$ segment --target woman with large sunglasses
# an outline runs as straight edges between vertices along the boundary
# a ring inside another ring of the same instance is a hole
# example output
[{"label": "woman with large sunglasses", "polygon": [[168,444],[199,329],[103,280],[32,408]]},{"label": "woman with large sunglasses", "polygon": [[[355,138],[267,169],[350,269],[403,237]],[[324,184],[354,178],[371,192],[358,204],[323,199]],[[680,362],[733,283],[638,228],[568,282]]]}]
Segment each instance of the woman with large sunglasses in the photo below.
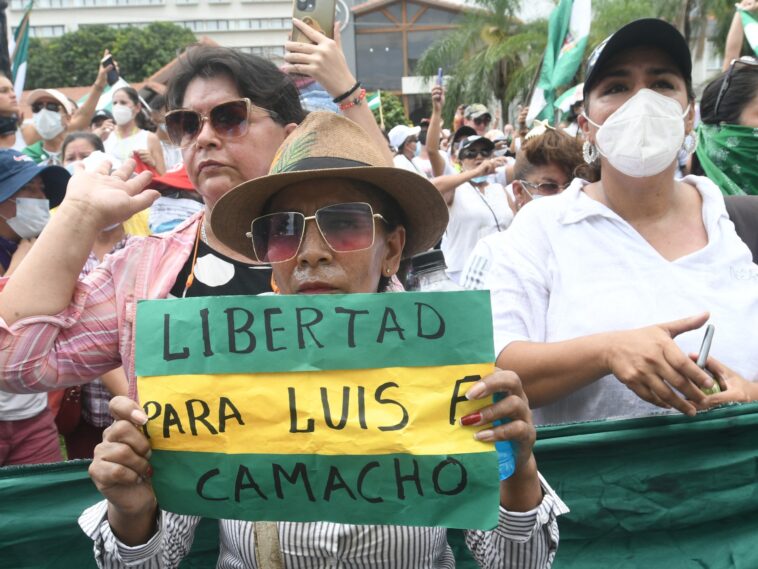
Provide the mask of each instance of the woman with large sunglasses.
[{"label": "woman with large sunglasses", "polygon": [[[123,364],[129,383],[129,396],[136,398],[134,359],[134,328],[136,305],[139,300],[204,294],[257,293],[270,290],[270,278],[249,255],[240,254],[217,240],[206,219],[216,202],[235,185],[266,174],[280,144],[304,117],[297,92],[289,76],[264,59],[225,48],[197,46],[183,54],[167,92],[169,111],[165,121],[173,141],[181,147],[187,174],[205,202],[205,209],[166,234],[133,241],[79,283],[78,276],[100,231],[122,221],[151,204],[159,195],[155,190],[142,190],[149,185],[150,176],[147,172],[130,179],[133,164],[129,163],[110,176],[105,165],[97,172],[78,171],[67,189],[66,199],[29,256],[0,293],[0,389],[8,391],[45,391],[83,383]],[[369,108],[364,104],[365,94],[350,72],[338,43],[296,21],[313,44],[288,42],[291,71],[314,76],[336,99],[345,95],[341,104],[345,116],[364,126],[377,147],[390,159],[390,153]]]},{"label": "woman with large sunglasses", "polygon": [[493,233],[504,231],[510,223],[513,217],[503,185],[492,182],[491,177],[497,167],[505,165],[505,157],[493,157],[494,143],[485,137],[478,135],[472,135],[465,138],[458,148],[458,156],[461,166],[461,173],[437,177],[432,180],[448,205],[450,220],[441,244],[448,269],[447,274],[455,283],[459,281],[467,258],[471,253],[478,240]]},{"label": "woman with large sunglasses", "polygon": [[[694,122],[694,96],[691,86],[691,57],[686,41],[671,24],[648,18],[627,24],[603,43],[590,55],[584,87],[585,113],[578,119],[585,136],[584,159],[600,168],[600,181],[591,183],[577,178],[561,195],[531,204],[520,212],[507,232],[486,239],[488,246],[500,253],[481,279],[493,296],[493,315],[499,366],[517,371],[523,382],[538,424],[639,416],[675,411],[690,414],[718,403],[758,399],[758,337],[744,332],[758,322],[758,269],[727,216],[721,192],[708,178],[693,177],[674,180],[677,157]],[[709,320],[716,325],[715,340],[707,366],[725,392],[706,396],[702,389],[713,389],[714,381],[689,356],[700,349],[704,325]]]},{"label": "woman with large sunglasses", "polygon": [[[427,249],[439,239],[446,222],[446,207],[435,188],[421,176],[393,167],[357,125],[331,113],[312,113],[285,143],[272,167],[272,174],[243,184],[219,200],[213,212],[211,226],[217,238],[234,251],[271,263],[280,294],[381,293],[402,259]],[[159,510],[150,483],[149,443],[139,426],[147,420],[137,403],[122,396],[112,401],[111,409],[117,421],[99,445],[89,473],[107,500],[91,508],[79,519],[83,528],[94,538],[97,562],[102,567],[124,567],[126,558],[136,567],[176,567],[187,553],[200,517],[174,514]],[[467,395],[473,399],[489,398],[494,392],[507,392],[504,399],[460,420],[482,441],[513,440],[518,448],[515,475],[502,482],[500,524],[494,531],[467,531],[467,543],[482,567],[508,569],[550,567],[557,547],[556,516],[566,511],[558,497],[539,480],[532,450],[535,434],[526,400],[518,378],[510,372],[496,371],[473,386]],[[335,564],[358,568],[425,569],[453,567],[455,562],[442,527],[359,526],[322,522],[305,523],[281,522],[277,525],[279,563],[282,568],[319,567]],[[219,567],[251,567],[256,549],[254,523],[221,519]],[[508,420],[507,426],[487,427],[496,418]]]}]

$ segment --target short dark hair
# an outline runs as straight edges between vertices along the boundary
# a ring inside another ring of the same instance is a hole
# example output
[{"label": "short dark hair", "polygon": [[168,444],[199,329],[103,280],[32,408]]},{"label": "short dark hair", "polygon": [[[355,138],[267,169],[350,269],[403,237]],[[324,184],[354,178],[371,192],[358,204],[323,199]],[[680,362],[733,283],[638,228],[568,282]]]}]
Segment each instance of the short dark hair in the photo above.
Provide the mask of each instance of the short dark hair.
[{"label": "short dark hair", "polygon": [[750,66],[740,66],[734,68],[728,88],[725,92],[719,106],[718,117],[715,113],[716,98],[726,78],[727,72],[721,74],[707,85],[701,98],[700,109],[702,123],[716,125],[722,122],[736,125],[740,124],[740,117],[745,107],[753,101],[758,93],[758,69]]},{"label": "short dark hair", "polygon": [[82,139],[87,141],[92,145],[95,150],[104,152],[104,146],[102,141],[99,136],[98,136],[92,132],[82,131],[76,131],[68,134],[65,138],[61,147],[61,159],[65,158],[65,152],[68,145],[73,141]]},{"label": "short dark hair", "polygon": [[258,56],[244,53],[228,48],[196,45],[190,48],[178,58],[178,69],[169,82],[166,94],[168,110],[181,108],[186,90],[190,82],[197,77],[207,79],[224,76],[233,81],[242,97],[247,97],[258,106],[274,111],[278,116],[275,120],[281,124],[300,123],[305,117],[305,112],[301,105],[298,91],[289,75],[285,74],[272,63]]},{"label": "short dark hair", "polygon": [[150,106],[152,111],[156,111],[166,107],[166,99],[164,95],[160,94],[156,94],[150,101]]}]

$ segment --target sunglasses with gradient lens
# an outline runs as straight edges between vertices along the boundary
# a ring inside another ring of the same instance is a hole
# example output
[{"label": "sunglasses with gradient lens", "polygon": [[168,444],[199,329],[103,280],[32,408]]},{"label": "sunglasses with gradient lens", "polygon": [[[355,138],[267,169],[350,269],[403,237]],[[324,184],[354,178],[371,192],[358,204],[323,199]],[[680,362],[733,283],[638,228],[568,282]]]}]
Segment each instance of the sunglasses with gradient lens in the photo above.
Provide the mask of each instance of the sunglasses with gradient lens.
[{"label": "sunglasses with gradient lens", "polygon": [[31,105],[32,112],[35,114],[39,112],[44,109],[54,112],[60,112],[62,105],[59,103],[50,101],[48,102],[36,102]]},{"label": "sunglasses with gradient lens", "polygon": [[468,148],[461,151],[461,158],[466,159],[473,159],[479,156],[485,158],[489,158],[492,154],[493,151],[491,149],[477,148]]},{"label": "sunglasses with gradient lens", "polygon": [[252,238],[253,249],[257,260],[261,262],[280,263],[293,259],[299,251],[305,232],[306,221],[314,220],[323,239],[332,250],[339,253],[365,250],[373,246],[375,234],[375,219],[387,222],[381,214],[375,214],[370,204],[362,202],[329,205],[318,209],[313,216],[305,216],[299,212],[281,212],[269,214],[254,219],[247,237]]},{"label": "sunglasses with gradient lens", "polygon": [[247,98],[223,102],[212,108],[208,114],[202,114],[196,111],[188,109],[179,109],[168,112],[165,116],[166,131],[173,145],[183,148],[190,146],[197,139],[205,121],[209,120],[211,127],[219,137],[227,139],[243,136],[248,132],[249,124],[251,115],[269,116],[276,121],[278,115],[273,111],[256,106]]}]

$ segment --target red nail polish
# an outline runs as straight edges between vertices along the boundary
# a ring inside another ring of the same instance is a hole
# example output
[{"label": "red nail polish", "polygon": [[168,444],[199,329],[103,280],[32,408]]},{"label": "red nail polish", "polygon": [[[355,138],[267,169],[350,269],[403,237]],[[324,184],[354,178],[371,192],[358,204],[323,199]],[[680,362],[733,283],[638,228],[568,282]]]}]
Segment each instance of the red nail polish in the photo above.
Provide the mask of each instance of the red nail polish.
[{"label": "red nail polish", "polygon": [[153,469],[151,465],[148,465],[146,473],[146,477],[148,478],[152,478],[153,474]]},{"label": "red nail polish", "polygon": [[482,419],[482,415],[479,411],[465,416],[460,419],[461,425],[466,426],[474,425],[479,423]]}]

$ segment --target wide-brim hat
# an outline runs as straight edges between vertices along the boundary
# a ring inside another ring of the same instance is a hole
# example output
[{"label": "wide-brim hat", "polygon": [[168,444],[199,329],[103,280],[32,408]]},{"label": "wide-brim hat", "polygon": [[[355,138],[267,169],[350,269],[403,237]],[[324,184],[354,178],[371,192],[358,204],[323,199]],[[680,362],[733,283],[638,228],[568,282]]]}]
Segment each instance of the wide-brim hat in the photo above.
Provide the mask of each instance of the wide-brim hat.
[{"label": "wide-brim hat", "polygon": [[692,65],[691,53],[685,39],[676,27],[662,20],[654,18],[645,18],[636,20],[624,26],[607,38],[592,51],[587,63],[583,91],[585,100],[594,85],[602,75],[602,71],[610,60],[620,53],[639,46],[649,46],[658,48],[669,55],[687,81],[691,81]]},{"label": "wide-brim hat", "polygon": [[52,208],[58,206],[64,198],[70,175],[66,169],[60,166],[39,166],[30,157],[12,149],[0,150],[0,204],[12,197],[25,185],[38,175],[42,178],[44,185],[44,192]]},{"label": "wide-brim hat", "polygon": [[252,253],[251,239],[245,236],[251,229],[251,222],[263,213],[268,200],[286,186],[305,181],[319,179],[345,179],[366,182],[391,197],[403,212],[406,241],[403,253],[404,258],[426,250],[438,242],[448,224],[448,208],[438,190],[423,176],[406,170],[390,166],[373,139],[353,121],[329,112],[312,112],[287,138],[277,151],[268,175],[241,184],[229,191],[214,205],[210,218],[213,234],[224,244],[240,254],[250,257]]}]

